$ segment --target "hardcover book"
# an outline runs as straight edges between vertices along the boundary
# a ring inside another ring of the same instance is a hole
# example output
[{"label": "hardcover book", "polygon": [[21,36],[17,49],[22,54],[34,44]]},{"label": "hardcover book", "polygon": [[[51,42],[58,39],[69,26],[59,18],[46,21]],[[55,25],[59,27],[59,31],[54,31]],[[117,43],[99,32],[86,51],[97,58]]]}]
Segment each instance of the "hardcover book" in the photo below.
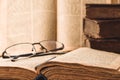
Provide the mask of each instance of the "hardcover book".
[{"label": "hardcover book", "polygon": [[95,49],[107,51],[112,52],[120,53],[120,39],[100,39],[88,38],[88,36],[85,40],[85,46],[88,47]]},{"label": "hardcover book", "polygon": [[107,19],[105,18],[110,19],[120,18],[120,4],[86,4],[86,16],[87,18],[96,19]]},{"label": "hardcover book", "polygon": [[119,22],[120,24],[120,19],[110,19],[112,20],[106,19],[93,19],[85,18],[84,30],[84,34],[88,36],[88,37],[97,38],[120,38],[120,30],[119,27],[120,29],[119,25],[120,26]]}]

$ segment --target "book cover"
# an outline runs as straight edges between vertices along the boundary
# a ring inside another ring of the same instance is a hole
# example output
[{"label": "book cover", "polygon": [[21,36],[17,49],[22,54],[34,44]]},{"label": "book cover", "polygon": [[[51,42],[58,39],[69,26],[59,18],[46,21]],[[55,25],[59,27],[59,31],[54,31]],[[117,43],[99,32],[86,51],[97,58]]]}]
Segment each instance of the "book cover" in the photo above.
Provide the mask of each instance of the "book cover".
[{"label": "book cover", "polygon": [[102,19],[100,18],[105,19],[107,18],[108,19],[113,19],[120,18],[120,13],[119,15],[120,11],[120,5],[118,4],[86,4],[86,16],[87,18],[96,19]]},{"label": "book cover", "polygon": [[89,36],[87,37],[98,38],[120,38],[120,29],[119,28],[120,24],[118,23],[120,23],[120,19],[93,19],[85,18],[84,23],[84,30],[83,30],[85,35]]}]

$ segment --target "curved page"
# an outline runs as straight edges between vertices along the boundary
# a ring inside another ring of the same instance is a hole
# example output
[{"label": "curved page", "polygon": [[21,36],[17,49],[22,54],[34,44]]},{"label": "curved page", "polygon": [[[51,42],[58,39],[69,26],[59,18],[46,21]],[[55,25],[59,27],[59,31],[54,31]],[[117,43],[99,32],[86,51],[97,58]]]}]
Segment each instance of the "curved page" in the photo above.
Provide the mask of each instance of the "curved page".
[{"label": "curved page", "polygon": [[65,45],[65,50],[72,50],[79,47],[80,45],[81,33],[82,35],[81,31],[82,33],[81,18],[81,11],[80,13],[81,7],[81,0],[58,0],[57,5],[57,11],[58,11],[57,15],[58,13],[57,18],[58,16],[57,21],[58,21],[57,24],[58,22],[57,27],[57,40],[64,43]]},{"label": "curved page", "polygon": [[[1,32],[0,37],[0,51],[2,52],[5,48],[16,43],[27,42],[38,42],[44,40],[56,40],[56,0],[0,0],[1,1],[0,4],[0,26]],[[4,49],[2,49],[3,47]]]},{"label": "curved page", "polygon": [[0,56],[2,52],[5,48],[7,44],[6,45],[7,40],[6,39],[7,35],[6,30],[7,32],[7,24],[6,26],[7,18],[7,0],[0,0]]}]

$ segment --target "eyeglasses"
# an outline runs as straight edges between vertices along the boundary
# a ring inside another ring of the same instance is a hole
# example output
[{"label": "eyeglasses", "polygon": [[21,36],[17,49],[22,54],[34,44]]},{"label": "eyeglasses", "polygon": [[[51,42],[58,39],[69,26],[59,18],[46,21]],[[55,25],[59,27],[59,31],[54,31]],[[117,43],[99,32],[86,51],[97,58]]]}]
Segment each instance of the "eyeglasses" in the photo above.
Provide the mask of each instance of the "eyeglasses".
[{"label": "eyeglasses", "polygon": [[2,58],[6,59],[10,58],[8,59],[12,59],[10,60],[13,61],[13,62],[19,59],[19,58],[23,58],[28,57],[26,58],[41,56],[47,55],[60,54],[64,54],[64,52],[59,52],[60,49],[61,51],[64,47],[64,44],[60,42],[56,41],[53,41],[45,40],[43,41],[38,42],[36,43],[18,43],[10,46],[5,49],[2,54]]}]

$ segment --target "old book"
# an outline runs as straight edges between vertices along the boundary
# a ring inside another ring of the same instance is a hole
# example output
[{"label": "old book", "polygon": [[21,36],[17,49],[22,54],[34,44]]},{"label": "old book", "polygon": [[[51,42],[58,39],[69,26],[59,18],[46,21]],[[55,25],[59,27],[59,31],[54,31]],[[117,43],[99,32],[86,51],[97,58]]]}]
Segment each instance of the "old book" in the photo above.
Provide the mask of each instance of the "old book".
[{"label": "old book", "polygon": [[86,15],[86,4],[110,4],[114,3],[110,0],[82,0],[83,4],[84,5],[80,7],[84,7],[82,8],[83,10],[82,9],[83,14],[83,17],[87,16]]},{"label": "old book", "polygon": [[87,18],[96,19],[102,19],[100,18],[105,19],[107,18],[108,19],[120,18],[120,13],[119,15],[120,11],[120,4],[86,4],[86,16]]},{"label": "old book", "polygon": [[37,71],[40,71],[37,73],[40,73],[46,77],[47,79],[48,80],[120,80],[120,55],[118,54],[102,51],[96,50],[89,48],[80,48],[63,55],[59,56],[56,58],[45,63],[44,63],[37,67]]},{"label": "old book", "polygon": [[[15,61],[17,62],[12,62],[9,60],[5,60],[0,58],[0,79],[3,80],[32,80],[36,77],[41,78],[37,80],[84,80],[120,80],[120,55],[118,54],[93,49],[84,47],[85,48],[80,48],[65,54],[60,56],[56,56],[56,58],[55,59],[55,55],[53,55],[38,57],[31,58]],[[38,75],[43,75],[42,78]]]},{"label": "old book", "polygon": [[[84,20],[83,19],[86,15],[86,4],[111,4],[113,2],[110,0],[81,0],[82,3],[80,7],[81,7],[81,11],[80,9],[81,13],[79,14],[82,14],[82,20],[80,21],[82,25],[82,29],[83,31],[83,24]],[[84,40],[83,37],[84,39],[84,34],[82,34],[82,40],[79,41],[83,44],[81,45],[84,46],[84,45],[83,42],[84,44]],[[82,31],[82,32],[80,34],[84,32]]]},{"label": "old book", "polygon": [[95,38],[120,38],[120,29],[119,28],[120,24],[118,23],[120,23],[120,19],[110,19],[112,20],[107,19],[103,20],[105,19],[91,19],[85,18],[84,29],[84,34],[90,37]]},{"label": "old book", "polygon": [[85,41],[85,46],[88,47],[95,49],[107,51],[112,52],[120,53],[120,39],[97,39],[91,38],[87,38]]}]

